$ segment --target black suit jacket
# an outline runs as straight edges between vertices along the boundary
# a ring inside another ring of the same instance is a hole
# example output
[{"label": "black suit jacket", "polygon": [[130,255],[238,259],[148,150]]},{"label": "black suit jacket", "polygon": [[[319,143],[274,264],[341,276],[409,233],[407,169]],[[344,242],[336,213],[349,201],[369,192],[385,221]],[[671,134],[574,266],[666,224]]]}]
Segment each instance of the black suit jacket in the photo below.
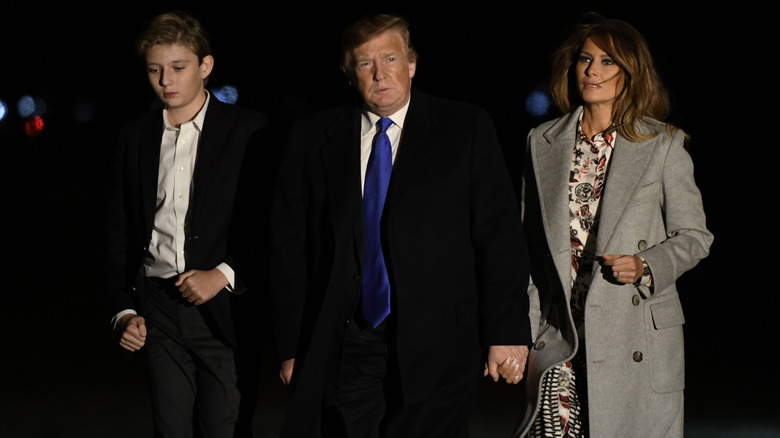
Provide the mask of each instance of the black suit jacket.
[{"label": "black suit jacket", "polygon": [[[481,376],[484,347],[491,345],[526,345],[530,343],[527,290],[528,274],[526,249],[516,199],[491,120],[485,111],[470,105],[441,100],[413,91],[390,183],[382,223],[382,239],[391,285],[391,341],[398,358],[395,365],[405,406],[417,413],[405,419],[405,426],[416,435],[425,435],[425,416],[441,414],[426,399],[443,387],[470,387]],[[292,436],[308,436],[318,427],[320,402],[327,382],[337,373],[343,335],[358,303],[364,240],[359,159],[360,108],[345,105],[310,117],[295,125],[281,167],[272,212],[272,283],[275,325],[280,360],[296,357],[295,393],[285,430]]]},{"label": "black suit jacket", "polygon": [[[260,113],[223,103],[212,96],[204,120],[193,177],[194,190],[190,200],[190,220],[186,246],[186,269],[210,270],[224,261],[236,271],[237,294],[244,291],[240,261],[234,258],[235,243],[255,241],[252,236],[242,235],[236,222],[242,215],[234,213],[239,206],[235,201],[239,193],[239,182],[247,172],[248,164],[244,159],[248,149],[257,147],[258,136],[267,119]],[[109,298],[109,311],[112,315],[129,307],[143,312],[143,299],[137,294],[144,289],[136,283],[142,279],[142,263],[150,239],[154,221],[161,141],[164,126],[160,110],[144,115],[126,124],[121,131],[117,149],[113,158],[112,189],[108,206],[106,263]],[[210,321],[229,343],[235,345],[236,341],[230,306],[230,293],[224,290],[204,305]]]}]

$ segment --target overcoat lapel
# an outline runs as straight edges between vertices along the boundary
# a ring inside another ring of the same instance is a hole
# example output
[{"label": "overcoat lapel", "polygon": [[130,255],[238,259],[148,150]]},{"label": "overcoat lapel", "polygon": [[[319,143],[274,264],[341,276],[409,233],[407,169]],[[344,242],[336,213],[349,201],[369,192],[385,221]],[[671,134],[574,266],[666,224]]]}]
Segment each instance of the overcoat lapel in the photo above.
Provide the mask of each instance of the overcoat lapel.
[{"label": "overcoat lapel", "polygon": [[596,242],[596,255],[600,255],[609,250],[608,246],[611,238],[627,205],[629,200],[635,191],[653,152],[652,139],[636,143],[631,142],[618,135],[616,139],[614,149],[608,168],[603,198],[599,207],[599,225]]},{"label": "overcoat lapel", "polygon": [[546,142],[531,143],[533,165],[534,169],[545,169],[544,172],[535,172],[546,236],[548,236],[548,245],[554,260],[559,277],[565,286],[564,290],[568,292],[568,280],[571,275],[570,250],[571,252],[569,213],[568,183],[570,176],[570,170],[572,151],[575,142],[576,126],[579,112],[575,111],[567,117],[562,118],[543,134]]},{"label": "overcoat lapel", "polygon": [[328,203],[330,219],[333,225],[344,223],[351,224],[357,253],[362,265],[364,234],[362,207],[362,195],[360,181],[360,114],[359,109],[347,108],[325,132],[327,140],[321,149],[324,175],[327,186],[327,192],[332,196]]},{"label": "overcoat lapel", "polygon": [[392,173],[390,185],[388,192],[388,200],[386,205],[395,205],[403,199],[404,192],[414,186],[414,180],[426,165],[434,148],[433,133],[437,127],[437,119],[430,110],[426,97],[417,93],[412,93],[409,107],[404,123],[403,131]]}]

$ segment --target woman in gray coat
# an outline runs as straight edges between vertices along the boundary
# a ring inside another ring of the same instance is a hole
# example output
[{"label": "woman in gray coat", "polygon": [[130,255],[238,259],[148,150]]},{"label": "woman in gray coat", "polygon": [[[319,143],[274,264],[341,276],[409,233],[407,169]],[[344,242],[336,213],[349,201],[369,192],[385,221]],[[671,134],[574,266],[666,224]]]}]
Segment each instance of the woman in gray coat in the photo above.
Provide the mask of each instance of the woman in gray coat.
[{"label": "woman in gray coat", "polygon": [[684,147],[685,133],[663,121],[669,111],[669,98],[657,74],[644,38],[630,24],[597,16],[576,30],[553,55],[552,96],[564,116],[538,126],[529,133],[523,181],[523,218],[531,252],[531,318],[534,343],[529,359],[527,410],[515,436],[548,437],[680,437],[683,433],[683,396],[684,380],[683,315],[675,281],[707,255],[713,238],[706,225],[700,192],[694,180],[692,160]]}]

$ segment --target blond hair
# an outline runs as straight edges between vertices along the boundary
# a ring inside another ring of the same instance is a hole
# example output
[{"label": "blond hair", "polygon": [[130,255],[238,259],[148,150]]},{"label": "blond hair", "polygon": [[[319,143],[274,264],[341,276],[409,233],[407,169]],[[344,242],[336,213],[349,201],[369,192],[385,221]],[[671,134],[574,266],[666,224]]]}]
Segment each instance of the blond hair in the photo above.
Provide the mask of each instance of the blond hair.
[{"label": "blond hair", "polygon": [[354,50],[358,47],[376,37],[386,31],[390,30],[397,31],[402,38],[405,48],[405,53],[409,62],[415,62],[417,58],[417,54],[411,43],[411,39],[407,20],[400,16],[385,14],[367,15],[354,23],[343,32],[341,42],[341,67],[344,72],[353,76],[354,62]]},{"label": "blond hair", "polygon": [[154,17],[139,38],[137,45],[139,55],[145,56],[150,47],[157,45],[164,45],[179,44],[190,49],[197,56],[200,63],[207,56],[212,55],[210,38],[202,24],[195,18],[183,12],[176,11],[162,14]]}]

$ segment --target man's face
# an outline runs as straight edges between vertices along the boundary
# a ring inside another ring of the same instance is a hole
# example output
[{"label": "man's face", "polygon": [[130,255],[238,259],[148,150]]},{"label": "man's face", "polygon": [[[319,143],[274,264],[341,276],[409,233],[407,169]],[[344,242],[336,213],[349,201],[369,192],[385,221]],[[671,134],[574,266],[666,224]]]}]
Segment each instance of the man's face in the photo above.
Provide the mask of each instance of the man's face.
[{"label": "man's face", "polygon": [[406,104],[410,96],[411,84],[416,68],[416,61],[410,61],[407,56],[402,36],[397,31],[388,30],[354,49],[354,77],[356,81],[355,85],[370,110],[376,114],[383,117],[393,114]]},{"label": "man's face", "polygon": [[155,45],[148,49],[146,55],[148,78],[155,92],[169,110],[187,109],[191,106],[198,106],[197,111],[202,103],[201,99],[204,95],[204,79],[210,74],[213,64],[212,56],[206,56],[202,63],[198,63],[198,58],[194,52],[187,47],[177,44],[171,45]]}]

